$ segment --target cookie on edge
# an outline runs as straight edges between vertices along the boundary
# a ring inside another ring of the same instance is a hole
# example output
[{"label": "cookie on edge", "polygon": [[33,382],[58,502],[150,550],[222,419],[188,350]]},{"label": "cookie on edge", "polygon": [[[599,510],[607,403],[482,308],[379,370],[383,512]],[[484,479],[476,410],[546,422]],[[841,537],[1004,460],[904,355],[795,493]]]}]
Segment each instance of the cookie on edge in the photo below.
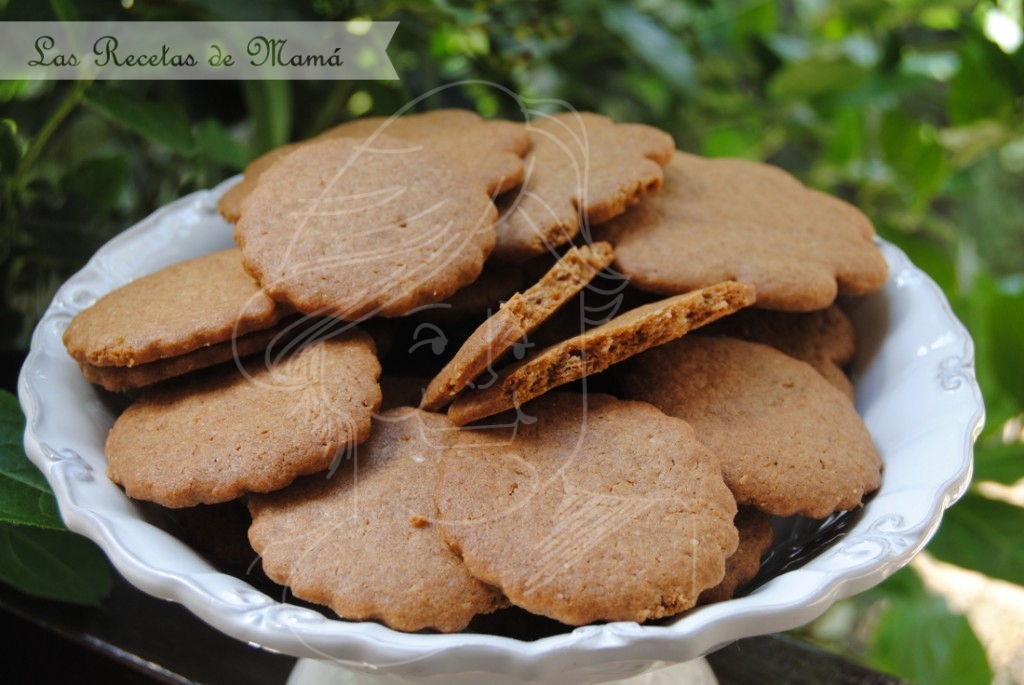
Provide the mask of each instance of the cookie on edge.
[{"label": "cookie on edge", "polygon": [[296,597],[331,607],[340,617],[357,620],[376,619],[402,632],[432,629],[449,633],[464,629],[474,616],[508,605],[500,592],[471,576],[459,558],[443,543],[436,520],[433,498],[440,433],[457,430],[444,416],[405,407],[388,411],[375,420],[371,438],[360,446],[353,459],[344,461],[330,477],[313,476],[300,480],[284,490],[247,499],[253,521],[248,534],[254,549],[261,555],[264,572],[274,581],[288,586]]},{"label": "cookie on edge", "polygon": [[632,356],[680,337],[690,331],[751,304],[755,301],[754,289],[742,283],[729,281],[630,310],[606,323],[541,351],[517,364],[507,367],[497,374],[497,379],[487,387],[460,394],[449,407],[448,415],[457,425],[465,425],[521,405],[553,388],[600,372]]},{"label": "cookie on edge", "polygon": [[96,366],[86,363],[79,363],[84,376],[90,382],[112,392],[125,392],[141,388],[264,351],[288,340],[291,336],[296,323],[291,317],[268,329],[252,332],[224,342],[218,343],[183,354],[133,366]]},{"label": "cookie on edge", "polygon": [[231,248],[177,263],[135,280],[108,293],[74,317],[63,334],[63,341],[69,353],[77,362],[98,367],[130,367],[184,354],[274,326],[289,310],[278,305],[243,268],[239,250]]},{"label": "cookie on edge", "polygon": [[874,242],[875,228],[862,212],[842,200],[806,187],[795,178],[777,167],[738,159],[707,159],[677,151],[665,168],[663,189],[624,215],[594,230],[594,238],[611,242],[616,251],[616,267],[630,277],[632,286],[669,296],[732,278],[749,283],[758,290],[758,307],[790,311],[810,311],[830,306],[838,294],[861,295],[880,290],[887,278],[887,262]]},{"label": "cookie on edge", "polygon": [[616,371],[624,398],[651,402],[666,413],[691,423],[699,439],[721,459],[725,481],[741,504],[749,504],[775,516],[801,515],[820,520],[833,512],[861,507],[864,496],[880,487],[882,462],[868,430],[849,399],[810,366],[769,346],[730,338],[689,335],[635,357]]},{"label": "cookie on edge", "polygon": [[577,395],[555,391],[536,400],[525,408],[538,420],[506,427],[458,431],[441,459],[437,503],[443,537],[477,578],[500,589],[514,605],[574,626],[601,620],[639,622],[680,613],[694,605],[701,591],[722,581],[726,558],[737,549],[736,504],[722,480],[718,461],[698,440],[686,422],[668,417],[649,404],[623,401],[602,394]]},{"label": "cookie on edge", "polygon": [[421,405],[423,409],[435,411],[446,405],[464,388],[517,343],[532,332],[588,284],[598,272],[611,264],[613,257],[612,249],[606,242],[572,248],[535,284],[523,292],[514,295],[492,316],[477,328],[427,387]]},{"label": "cookie on edge", "polygon": [[301,475],[326,471],[343,450],[349,449],[369,437],[371,418],[382,400],[378,380],[381,370],[369,335],[353,330],[308,346],[269,367],[262,355],[245,360],[241,369],[232,363],[146,389],[116,420],[105,442],[109,478],[124,488],[129,497],[150,501],[172,508],[229,501],[249,492],[267,492],[283,488]]}]

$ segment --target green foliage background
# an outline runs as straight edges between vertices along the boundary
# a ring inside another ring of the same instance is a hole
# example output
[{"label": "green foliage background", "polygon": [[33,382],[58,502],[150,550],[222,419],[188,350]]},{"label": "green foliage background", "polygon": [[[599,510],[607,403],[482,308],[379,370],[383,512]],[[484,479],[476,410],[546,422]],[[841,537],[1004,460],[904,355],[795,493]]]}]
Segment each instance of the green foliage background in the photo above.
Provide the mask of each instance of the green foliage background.
[{"label": "green foliage background", "polygon": [[[942,560],[1024,585],[1024,509],[992,497],[979,483],[1014,484],[1024,476],[1024,354],[1024,49],[1012,42],[1012,26],[1021,27],[1021,0],[971,1],[879,0],[766,2],[753,0],[495,2],[314,0],[310,3],[173,0],[122,2],[0,0],[0,20],[41,19],[397,19],[401,24],[388,52],[402,79],[395,82],[121,82],[93,83],[0,81],[0,351],[17,355],[57,286],[109,238],[173,198],[213,184],[241,170],[249,159],[275,145],[309,136],[341,121],[365,114],[390,114],[423,92],[452,83],[416,107],[472,107],[486,116],[521,118],[517,102],[490,83],[516,93],[538,108],[552,98],[623,120],[652,123],[674,134],[679,148],[712,156],[739,156],[779,164],[812,185],[849,199],[874,219],[881,235],[899,245],[940,284],[976,341],[978,374],[986,399],[989,420],[976,448],[976,485],[949,513],[929,551]],[[988,682],[992,675],[968,626],[925,590],[913,571],[904,571],[878,589],[855,599],[859,625],[830,646],[920,682]],[[50,529],[0,513],[4,545],[25,544],[25,531]],[[16,462],[4,456],[1,483],[17,482]],[[33,498],[38,482],[7,487]],[[1006,39],[996,29],[1000,19],[1011,28]]]}]

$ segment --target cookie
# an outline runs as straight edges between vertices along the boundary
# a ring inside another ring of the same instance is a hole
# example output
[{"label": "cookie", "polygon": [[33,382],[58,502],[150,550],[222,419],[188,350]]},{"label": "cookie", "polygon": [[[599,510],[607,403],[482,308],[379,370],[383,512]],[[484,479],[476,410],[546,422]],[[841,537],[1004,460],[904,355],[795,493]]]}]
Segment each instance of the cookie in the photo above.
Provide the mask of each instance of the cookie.
[{"label": "cookie", "polygon": [[487,319],[468,339],[427,387],[421,405],[424,410],[438,410],[447,404],[476,377],[534,330],[588,284],[598,272],[610,264],[613,256],[611,248],[606,242],[591,246],[573,247],[534,285],[505,302],[494,316]]},{"label": "cookie", "polygon": [[526,158],[527,178],[521,189],[499,198],[502,220],[499,225],[495,258],[516,261],[544,253],[573,239],[583,226],[597,225],[621,214],[645,195],[657,191],[662,185],[662,167],[670,160],[675,146],[670,135],[652,127],[639,124],[616,124],[609,118],[595,114],[574,112],[540,117],[529,123],[532,147]]},{"label": "cookie", "polygon": [[739,544],[737,549],[726,561],[724,578],[718,585],[702,592],[697,603],[702,605],[731,599],[737,591],[755,578],[760,569],[762,560],[772,547],[774,540],[774,534],[770,516],[754,507],[740,505],[735,521],[739,536]]},{"label": "cookie", "polygon": [[856,350],[855,330],[851,321],[837,304],[824,309],[806,313],[771,311],[752,307],[715,322],[701,331],[706,335],[724,335],[769,345],[795,358],[810,363],[828,380],[852,400],[854,396],[853,384],[842,368],[853,360]]},{"label": "cookie", "polygon": [[253,521],[248,535],[253,546],[261,555],[264,572],[275,581],[289,586],[296,597],[329,606],[343,619],[377,619],[396,630],[413,631],[429,628],[449,633],[463,629],[473,616],[507,605],[499,591],[476,580],[441,540],[433,499],[437,457],[437,433],[456,430],[445,417],[405,407],[389,411],[374,422],[372,436],[328,478],[312,475],[279,492],[249,497],[248,502]]},{"label": "cookie", "polygon": [[652,350],[629,361],[617,373],[623,397],[651,402],[668,414],[689,421],[701,441],[721,459],[725,480],[740,504],[749,504],[775,516],[801,515],[821,519],[836,511],[860,507],[864,496],[879,488],[882,462],[869,433],[850,400],[809,365],[766,345],[731,338],[691,335]]},{"label": "cookie", "polygon": [[183,354],[133,366],[95,366],[87,363],[79,364],[84,376],[90,382],[112,392],[124,392],[137,389],[166,380],[211,367],[235,359],[239,359],[265,350],[272,345],[286,341],[293,332],[294,319],[289,318],[268,329],[257,331],[229,340]]},{"label": "cookie", "polygon": [[255,276],[271,297],[309,315],[331,315],[348,322],[371,316],[400,316],[426,304],[441,301],[476,278],[495,241],[496,210],[483,184],[441,155],[420,149],[410,149],[408,142],[381,136],[367,149],[354,139],[330,139],[302,146],[280,159],[260,177],[260,182],[245,201],[243,214],[233,230],[247,270]]},{"label": "cookie", "polygon": [[190,375],[147,389],[118,417],[107,437],[108,476],[133,498],[151,501],[172,508],[229,501],[249,492],[269,492],[286,486],[298,476],[327,470],[340,453],[369,437],[371,415],[382,401],[377,380],[380,370],[370,338],[360,331],[352,330],[306,347],[270,366],[262,355],[246,359],[241,369],[229,363],[203,373]]},{"label": "cookie", "polygon": [[111,366],[130,367],[184,354],[275,325],[288,310],[276,304],[244,269],[238,249],[228,249],[175,264],[133,281],[108,293],[73,318],[62,338],[70,355],[81,364],[103,367]]},{"label": "cookie", "polygon": [[664,188],[627,214],[595,230],[595,239],[610,241],[616,249],[616,266],[631,278],[633,286],[664,295],[680,293],[732,278],[752,284],[757,289],[759,307],[791,311],[809,311],[829,307],[839,294],[862,295],[876,291],[884,285],[887,273],[886,261],[873,241],[875,232],[871,222],[856,208],[838,199],[806,187],[788,173],[773,166],[737,159],[706,159],[677,151],[665,170]]},{"label": "cookie", "polygon": [[442,535],[475,577],[500,589],[514,605],[574,626],[597,621],[644,621],[674,614],[692,607],[701,591],[722,581],[726,558],[736,550],[735,502],[722,480],[717,460],[698,440],[686,422],[668,417],[648,404],[622,401],[603,394],[577,395],[555,391],[534,401],[525,408],[537,421],[504,428],[461,430],[441,458],[437,504]]},{"label": "cookie", "polygon": [[[391,137],[411,141],[433,152],[446,155],[461,164],[485,186],[488,194],[494,196],[522,184],[524,176],[524,163],[522,158],[531,145],[529,135],[524,124],[498,120],[485,120],[469,110],[444,109],[390,119],[386,117],[371,117],[347,122],[332,128],[312,140],[340,137],[364,139],[379,133]],[[219,210],[227,221],[234,224],[240,216],[243,201],[258,183],[260,175],[281,158],[310,141],[304,141],[275,148],[247,165],[242,181],[226,191],[219,202]]]},{"label": "cookie", "polygon": [[463,393],[449,406],[448,415],[457,425],[464,425],[520,405],[554,388],[599,372],[630,357],[684,335],[690,331],[752,303],[755,298],[754,290],[745,284],[734,282],[724,282],[700,290],[653,303],[624,313],[604,324],[542,351],[501,371],[495,381],[485,388]]}]

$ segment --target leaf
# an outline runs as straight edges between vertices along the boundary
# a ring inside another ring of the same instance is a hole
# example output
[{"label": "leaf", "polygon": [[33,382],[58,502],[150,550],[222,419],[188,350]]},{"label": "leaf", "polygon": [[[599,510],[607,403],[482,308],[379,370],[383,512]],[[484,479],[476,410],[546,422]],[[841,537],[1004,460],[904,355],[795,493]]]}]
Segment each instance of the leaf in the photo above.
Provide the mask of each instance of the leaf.
[{"label": "leaf", "polygon": [[78,21],[80,18],[78,10],[73,0],[50,0],[50,5],[57,19],[62,22],[69,22]]},{"label": "leaf", "polygon": [[1012,140],[1012,132],[1003,121],[992,120],[979,120],[963,126],[947,128],[938,133],[938,141],[953,154],[952,165],[958,169],[965,168],[975,163],[991,151]]},{"label": "leaf", "polygon": [[457,7],[446,0],[432,0],[431,4],[439,10],[456,20],[457,24],[461,26],[466,26],[475,23],[483,23],[489,21],[489,16],[485,13],[480,12],[473,9]]},{"label": "leaf", "polygon": [[21,145],[17,137],[17,127],[15,121],[8,119],[2,119],[0,122],[0,174],[13,175],[19,164],[21,159],[22,153]]},{"label": "leaf", "polygon": [[[977,274],[969,285],[951,299],[953,311],[969,330],[974,341],[976,351],[975,360],[975,371],[986,401],[986,412],[991,414],[990,408],[996,395],[1005,395],[1001,390],[1000,380],[995,371],[991,352],[992,338],[998,334],[997,327],[990,320],[990,308],[987,303],[998,294],[999,286],[990,276],[983,272]],[[1017,413],[1011,410],[1005,414],[1011,416]]]},{"label": "leaf", "polygon": [[1019,406],[1024,407],[1024,353],[1024,291],[1015,294],[1000,292],[991,298],[988,303],[989,312],[988,320],[993,328],[990,334],[990,362],[1002,388],[1014,397]]},{"label": "leaf", "polygon": [[[276,0],[191,0],[188,4],[209,13],[211,17],[234,21],[308,21],[314,19],[315,15],[302,3],[289,3]],[[151,11],[160,10],[160,5],[155,2]],[[141,9],[148,10],[144,5]]]},{"label": "leaf", "polygon": [[918,207],[924,207],[939,188],[946,175],[947,166],[944,151],[932,135],[929,127],[913,119],[903,109],[892,109],[886,113],[882,120],[880,134],[884,157],[887,164],[902,177],[915,192],[915,199]]},{"label": "leaf", "polygon": [[949,83],[946,105],[950,118],[954,124],[962,125],[983,119],[1001,119],[1007,121],[1011,121],[1016,95],[1001,73],[990,64],[985,48],[983,38],[972,32],[968,36],[959,55],[960,67]]},{"label": "leaf", "polygon": [[693,91],[696,84],[696,71],[693,59],[685,47],[678,39],[649,17],[626,5],[612,4],[605,8],[603,15],[603,23],[608,30],[622,39],[630,49],[654,71],[660,73],[666,80],[666,85],[683,92]]},{"label": "leaf", "polygon": [[702,138],[702,153],[709,157],[740,157],[755,160],[761,160],[761,141],[759,137],[750,135],[730,127],[713,129]]},{"label": "leaf", "polygon": [[286,81],[260,80],[243,82],[245,96],[254,128],[252,147],[253,157],[289,141],[292,123],[292,94],[291,85]]},{"label": "leaf", "polygon": [[941,597],[927,595],[912,601],[891,601],[875,628],[870,641],[867,660],[874,667],[913,682],[935,685],[990,685],[993,674],[983,647],[964,616],[952,613]]},{"label": "leaf", "polygon": [[55,90],[60,81],[50,80],[24,80],[0,79],[0,103],[12,101],[26,101],[50,93]]},{"label": "leaf", "polygon": [[1024,477],[1024,443],[1017,442],[1008,444],[998,443],[991,445],[976,444],[974,452],[974,471],[973,478],[975,482],[982,482],[989,481],[1009,485],[1013,485]]},{"label": "leaf", "polygon": [[103,115],[154,142],[181,154],[190,155],[195,152],[195,141],[192,135],[187,118],[181,108],[171,102],[147,102],[124,90],[111,87],[92,87],[85,92],[84,102]]},{"label": "leaf", "polygon": [[860,111],[850,108],[838,110],[832,120],[832,135],[829,137],[827,151],[830,161],[837,165],[845,165],[858,158],[864,145],[863,127]]},{"label": "leaf", "polygon": [[109,212],[115,208],[123,192],[129,177],[130,163],[127,155],[115,155],[113,156],[93,158],[85,161],[66,175],[63,180],[65,189],[76,192],[86,198],[100,211]]},{"label": "leaf", "polygon": [[924,584],[919,573],[911,566],[905,566],[893,574],[882,583],[868,591],[871,595],[880,597],[888,601],[923,601],[927,599],[928,589]]},{"label": "leaf", "polygon": [[7,102],[16,98],[30,88],[31,81],[25,80],[2,79],[0,82],[0,102]]},{"label": "leaf", "polygon": [[957,275],[953,261],[947,249],[936,242],[915,234],[909,234],[899,231],[886,231],[884,237],[903,250],[914,264],[928,274],[950,298],[955,292],[957,287]]},{"label": "leaf", "polygon": [[50,492],[50,488],[42,474],[28,459],[24,452],[23,441],[25,422],[17,397],[6,391],[0,390],[0,475],[42,492]]},{"label": "leaf", "polygon": [[85,538],[68,531],[55,531],[0,524],[0,579],[31,595],[83,605],[98,605],[112,587],[113,578],[108,562],[95,545]]},{"label": "leaf", "polygon": [[940,560],[996,578],[1019,584],[1024,584],[1024,546],[1020,545],[1021,533],[1024,528],[1024,509],[1005,502],[989,499],[974,492],[968,492],[960,501],[946,512],[939,530],[928,546],[927,550]]},{"label": "leaf", "polygon": [[205,157],[235,170],[242,170],[249,161],[249,156],[245,148],[226,131],[219,121],[212,119],[208,119],[200,126],[197,136],[199,153]]},{"label": "leaf", "polygon": [[0,475],[0,522],[58,530],[64,529],[54,497],[50,491],[43,491],[10,476]]},{"label": "leaf", "polygon": [[731,23],[731,30],[735,39],[741,39],[753,36],[766,36],[772,34],[777,28],[779,21],[779,8],[777,3],[767,2],[760,0],[748,0],[743,7],[738,9]]},{"label": "leaf", "polygon": [[10,393],[0,389],[0,522],[4,522],[53,529],[64,529],[57,507],[55,499],[44,477],[26,456],[22,444],[25,424],[18,400]]},{"label": "leaf", "polygon": [[776,72],[769,84],[769,93],[773,98],[781,100],[804,100],[846,92],[856,88],[867,79],[867,72],[861,67],[846,58],[829,59],[815,57],[806,60],[789,64]]}]

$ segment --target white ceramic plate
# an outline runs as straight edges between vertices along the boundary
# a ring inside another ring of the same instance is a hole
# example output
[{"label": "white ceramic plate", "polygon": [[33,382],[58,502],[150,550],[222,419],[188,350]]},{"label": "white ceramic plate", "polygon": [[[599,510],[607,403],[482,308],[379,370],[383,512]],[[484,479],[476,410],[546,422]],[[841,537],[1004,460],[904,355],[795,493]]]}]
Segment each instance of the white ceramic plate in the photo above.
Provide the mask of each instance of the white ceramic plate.
[{"label": "white ceramic plate", "polygon": [[739,638],[794,628],[813,620],[835,601],[870,588],[907,563],[934,533],[946,508],[962,495],[970,479],[973,442],[983,422],[983,405],[973,372],[973,344],[935,284],[892,245],[879,242],[890,266],[890,279],[881,293],[850,303],[860,340],[855,376],[859,408],[886,463],[882,488],[857,515],[835,529],[797,520],[781,526],[780,558],[812,542],[818,551],[795,568],[778,563],[779,572],[744,597],[694,610],[654,626],[623,623],[589,626],[530,641],[488,634],[402,634],[371,622],[357,623],[328,618],[310,609],[279,602],[241,579],[217,571],[199,554],[146,518],[145,511],[105,477],[104,439],[117,411],[108,397],[88,384],[61,344],[61,335],[73,315],[113,288],[169,264],[231,245],[231,229],[217,216],[216,201],[231,180],[214,190],[196,193],[171,204],[108,243],[60,289],[35,332],[18,390],[27,419],[25,449],[53,486],[67,526],[99,543],[119,571],[144,592],[183,604],[203,620],[238,639],[300,657],[328,659],[378,674],[384,682],[399,677],[440,682],[479,682],[483,671],[488,682],[548,681],[566,685],[604,682],[635,675],[654,666],[693,659]]}]

